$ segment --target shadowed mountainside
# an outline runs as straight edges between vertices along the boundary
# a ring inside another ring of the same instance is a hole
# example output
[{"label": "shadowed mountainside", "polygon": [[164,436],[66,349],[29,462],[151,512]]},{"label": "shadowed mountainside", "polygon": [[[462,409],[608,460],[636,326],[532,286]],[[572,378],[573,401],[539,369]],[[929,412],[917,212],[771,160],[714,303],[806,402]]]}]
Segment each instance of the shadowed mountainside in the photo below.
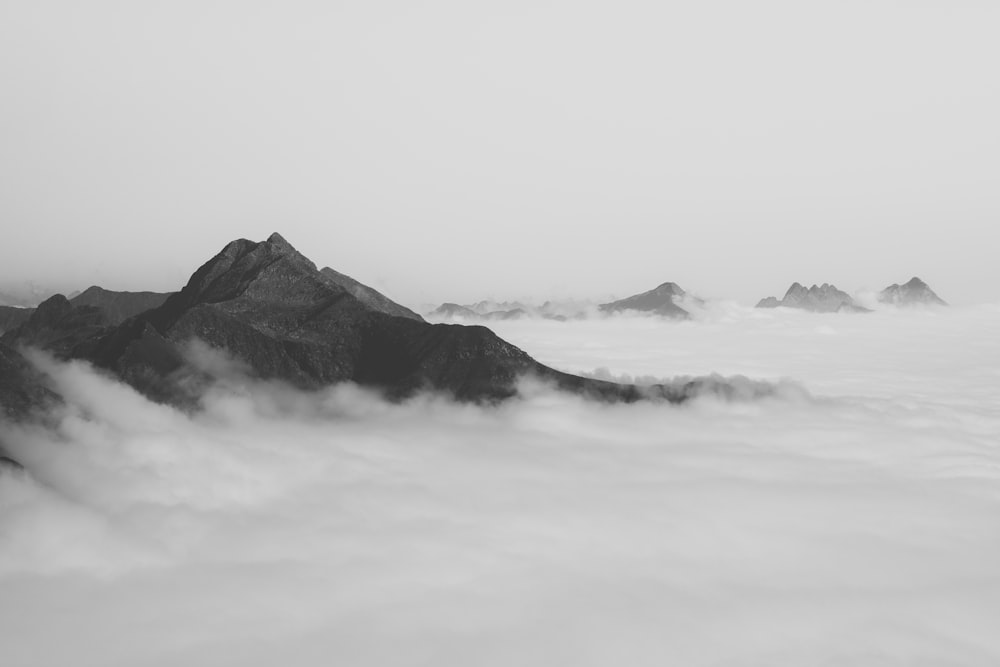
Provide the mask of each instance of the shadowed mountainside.
[{"label": "shadowed mountainside", "polygon": [[0,306],[0,334],[12,329],[16,328],[27,321],[33,311],[33,308],[26,308],[10,306]]},{"label": "shadowed mountainside", "polygon": [[609,313],[630,310],[657,314],[663,316],[678,319],[690,319],[690,313],[676,304],[676,299],[684,297],[686,292],[676,284],[671,282],[666,282],[649,291],[612,302],[600,305],[599,309],[603,312]]},{"label": "shadowed mountainside", "polygon": [[879,293],[878,298],[880,302],[898,306],[932,305],[939,306],[949,305],[943,300],[923,281],[919,277],[914,277],[905,284],[892,284]]},{"label": "shadowed mountainside", "polygon": [[424,321],[422,317],[408,308],[394,302],[376,290],[357,281],[349,276],[340,273],[329,267],[325,267],[319,272],[339,285],[364,304],[377,311],[390,315],[405,317],[419,321]]}]

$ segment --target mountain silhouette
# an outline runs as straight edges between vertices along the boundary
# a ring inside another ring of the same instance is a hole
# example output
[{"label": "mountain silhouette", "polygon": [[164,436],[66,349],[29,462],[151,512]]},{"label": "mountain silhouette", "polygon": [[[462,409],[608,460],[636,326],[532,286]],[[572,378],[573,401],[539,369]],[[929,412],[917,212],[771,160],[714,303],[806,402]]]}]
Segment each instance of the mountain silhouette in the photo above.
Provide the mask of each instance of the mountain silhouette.
[{"label": "mountain silhouette", "polygon": [[825,283],[821,286],[813,285],[807,288],[795,281],[789,288],[783,298],[779,300],[775,297],[768,297],[758,302],[756,308],[770,308],[783,307],[794,308],[823,313],[832,312],[869,312],[869,310],[857,304],[851,296],[832,285]]},{"label": "mountain silhouette", "polygon": [[691,319],[688,311],[677,305],[676,300],[686,295],[684,290],[674,283],[666,282],[651,290],[616,301],[600,305],[599,309],[603,312],[610,313],[631,310],[656,314],[667,317],[678,319]]},{"label": "mountain silhouette", "polygon": [[943,300],[923,281],[919,277],[914,277],[905,284],[892,284],[879,293],[878,298],[879,302],[900,306],[928,305],[947,306],[948,304]]}]

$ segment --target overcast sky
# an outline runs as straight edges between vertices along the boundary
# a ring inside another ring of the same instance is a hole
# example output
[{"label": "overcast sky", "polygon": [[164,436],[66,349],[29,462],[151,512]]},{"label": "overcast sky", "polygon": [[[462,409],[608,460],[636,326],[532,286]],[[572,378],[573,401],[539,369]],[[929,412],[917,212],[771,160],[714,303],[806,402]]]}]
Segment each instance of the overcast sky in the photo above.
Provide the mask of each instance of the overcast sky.
[{"label": "overcast sky", "polygon": [[626,295],[672,280],[701,295],[746,301],[784,292],[790,282],[833,282],[850,292],[921,276],[952,303],[995,300],[1000,239],[1000,3],[989,0],[822,2],[383,2],[209,2],[7,1],[0,4],[0,220],[0,282],[28,279],[84,287],[94,282],[116,289],[174,289],[233,237],[260,239],[277,230],[305,254],[410,303],[485,298]]}]

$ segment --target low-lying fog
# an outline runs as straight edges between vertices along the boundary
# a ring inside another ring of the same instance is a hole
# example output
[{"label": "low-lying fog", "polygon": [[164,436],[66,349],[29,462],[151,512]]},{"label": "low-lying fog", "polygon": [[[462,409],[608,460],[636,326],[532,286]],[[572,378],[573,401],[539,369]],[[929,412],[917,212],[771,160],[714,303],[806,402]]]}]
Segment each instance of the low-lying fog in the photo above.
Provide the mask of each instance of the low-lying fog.
[{"label": "low-lying fog", "polygon": [[741,374],[782,383],[773,398],[727,403],[707,397],[686,405],[603,406],[526,384],[524,399],[496,408],[465,406],[425,397],[396,407],[349,386],[313,397],[232,377],[210,395],[205,412],[193,418],[147,401],[80,365],[62,366],[39,358],[71,401],[52,430],[1,428],[0,437],[38,480],[7,471],[0,476],[0,664],[13,666],[276,665],[984,665],[1000,665],[1000,307],[826,315],[717,305],[692,323],[633,317],[563,322],[536,320],[493,322],[491,327],[541,360],[562,369],[609,375]]}]

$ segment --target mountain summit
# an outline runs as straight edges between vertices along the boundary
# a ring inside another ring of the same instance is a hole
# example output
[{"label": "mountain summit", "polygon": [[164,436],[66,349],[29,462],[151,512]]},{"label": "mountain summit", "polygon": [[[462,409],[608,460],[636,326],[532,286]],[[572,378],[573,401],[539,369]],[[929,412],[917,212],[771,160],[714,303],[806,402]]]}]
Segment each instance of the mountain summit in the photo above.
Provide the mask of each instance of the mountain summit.
[{"label": "mountain summit", "polygon": [[851,296],[832,285],[827,283],[820,286],[814,285],[806,289],[801,283],[795,282],[789,287],[781,301],[774,297],[768,297],[758,302],[756,308],[769,308],[784,307],[801,309],[816,312],[867,312],[867,309],[857,305]]},{"label": "mountain summit", "polygon": [[939,297],[924,281],[917,277],[913,277],[906,284],[892,284],[879,293],[878,298],[879,302],[900,306],[928,305],[947,306],[946,302]]},{"label": "mountain summit", "polygon": [[651,290],[609,303],[601,304],[598,308],[603,312],[611,313],[631,310],[656,314],[667,317],[678,319],[690,319],[690,315],[687,310],[677,305],[676,300],[685,296],[686,292],[676,284],[672,282],[665,282]]}]

